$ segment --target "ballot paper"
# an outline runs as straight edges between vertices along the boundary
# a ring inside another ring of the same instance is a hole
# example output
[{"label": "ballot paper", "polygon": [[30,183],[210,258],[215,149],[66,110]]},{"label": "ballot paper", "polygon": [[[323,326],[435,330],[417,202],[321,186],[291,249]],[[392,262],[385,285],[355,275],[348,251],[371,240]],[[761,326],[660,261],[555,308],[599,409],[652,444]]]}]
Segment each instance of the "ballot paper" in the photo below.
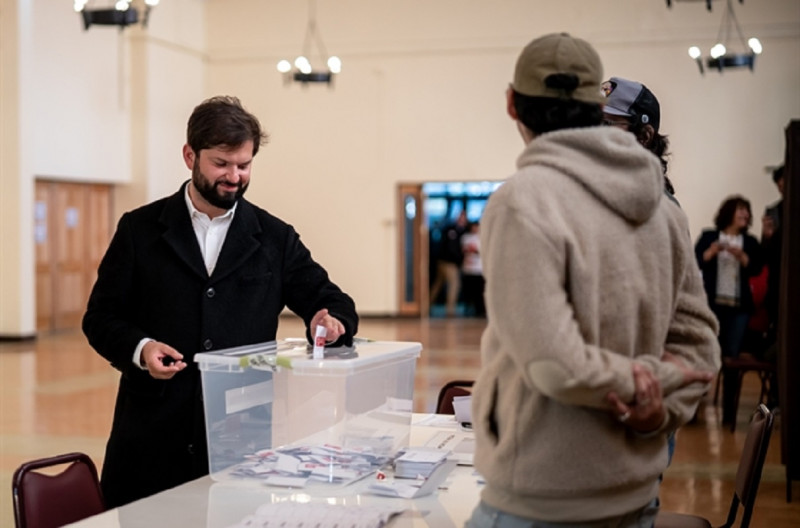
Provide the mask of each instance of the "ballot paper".
[{"label": "ballot paper", "polygon": [[445,449],[441,449],[429,447],[408,447],[395,460],[395,476],[399,478],[412,478],[412,479],[428,477],[435,469],[445,461],[450,451]]},{"label": "ballot paper", "polygon": [[471,424],[472,420],[471,415],[471,395],[467,395],[463,396],[455,396],[453,399],[453,405],[456,421],[463,424]]},{"label": "ballot paper", "polygon": [[359,528],[383,528],[390,518],[403,512],[403,508],[392,506],[333,505],[325,503],[307,503],[281,502],[265,504],[259,507],[254,514],[246,517],[236,524],[227,528],[332,528],[336,527]]},{"label": "ballot paper", "polygon": [[454,431],[442,431],[435,434],[426,442],[426,446],[450,451],[449,459],[456,460],[459,465],[465,466],[469,466],[473,465],[475,446],[475,440],[474,433],[460,430]]}]

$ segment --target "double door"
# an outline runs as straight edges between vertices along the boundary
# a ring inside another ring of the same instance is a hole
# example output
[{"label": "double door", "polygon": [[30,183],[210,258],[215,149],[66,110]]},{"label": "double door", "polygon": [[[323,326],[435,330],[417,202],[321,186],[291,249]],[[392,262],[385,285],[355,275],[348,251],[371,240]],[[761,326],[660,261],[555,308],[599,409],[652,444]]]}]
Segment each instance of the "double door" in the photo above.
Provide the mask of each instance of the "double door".
[{"label": "double door", "polygon": [[37,332],[43,333],[79,327],[89,294],[96,277],[96,270],[109,242],[112,227],[111,210],[112,189],[110,185],[37,180],[35,186],[34,220]]}]

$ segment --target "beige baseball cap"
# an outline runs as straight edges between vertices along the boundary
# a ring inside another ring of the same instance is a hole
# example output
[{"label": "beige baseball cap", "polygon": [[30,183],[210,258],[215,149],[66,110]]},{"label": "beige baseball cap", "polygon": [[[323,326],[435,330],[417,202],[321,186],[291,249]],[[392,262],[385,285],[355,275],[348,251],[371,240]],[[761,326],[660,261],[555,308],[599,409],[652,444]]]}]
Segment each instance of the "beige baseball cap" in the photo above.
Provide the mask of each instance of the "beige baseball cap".
[{"label": "beige baseball cap", "polygon": [[523,95],[538,97],[546,97],[578,100],[583,102],[604,104],[605,96],[601,88],[603,69],[599,55],[589,43],[581,39],[573,37],[566,33],[553,33],[538,38],[529,43],[522,51],[517,61],[512,86],[515,91]]}]

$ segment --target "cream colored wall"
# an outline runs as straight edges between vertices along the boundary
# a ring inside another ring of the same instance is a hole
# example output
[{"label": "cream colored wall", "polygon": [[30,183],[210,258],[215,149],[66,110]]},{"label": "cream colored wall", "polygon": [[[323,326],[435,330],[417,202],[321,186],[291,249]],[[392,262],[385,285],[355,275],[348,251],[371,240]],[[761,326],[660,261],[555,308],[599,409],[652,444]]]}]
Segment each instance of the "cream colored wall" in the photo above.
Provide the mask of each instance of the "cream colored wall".
[{"label": "cream colored wall", "polygon": [[725,4],[717,1],[709,14],[702,3],[676,3],[671,10],[661,1],[622,0],[600,3],[577,0],[511,1],[415,0],[392,2],[369,0],[317,0],[317,21],[328,53],[340,55],[345,66],[334,87],[285,85],[274,66],[280,58],[293,58],[302,50],[307,8],[306,2],[265,2],[258,0],[208,0],[207,5],[209,55],[207,92],[237,94],[273,134],[271,144],[257,157],[249,198],[294,224],[316,256],[344,288],[353,294],[361,312],[394,312],[396,303],[395,187],[401,181],[502,179],[511,173],[522,144],[511,121],[505,115],[503,95],[521,47],[542,33],[565,30],[592,42],[603,58],[607,74],[641,80],[662,100],[662,130],[672,141],[671,175],[696,238],[727,194],[740,193],[751,199],[756,216],[778,196],[765,167],[783,159],[783,130],[791,118],[800,118],[800,4],[794,0],[736,2],[734,6],[745,34],[759,36],[765,49],[754,71],[709,72],[703,77],[685,52],[691,43],[709,49],[717,35]]},{"label": "cream colored wall", "polygon": [[342,56],[345,66],[334,87],[285,85],[275,68],[277,60],[300,52],[306,24],[306,2],[271,0],[165,0],[155,9],[148,29],[96,27],[84,32],[68,1],[0,0],[0,87],[2,118],[0,144],[2,271],[0,275],[0,335],[30,335],[34,330],[32,192],[35,176],[120,183],[115,197],[117,214],[173,191],[189,175],[179,158],[187,116],[205,96],[223,93],[238,95],[272,133],[271,143],[257,156],[249,198],[295,225],[316,257],[355,298],[362,313],[394,313],[396,306],[395,188],[398,182],[441,180],[497,180],[511,173],[522,143],[504,112],[503,94],[519,51],[533,36],[564,29],[593,42],[603,58],[607,73],[643,80],[663,102],[662,130],[672,141],[671,175],[696,237],[727,193],[739,192],[750,198],[757,214],[778,195],[763,167],[779,163],[783,156],[783,130],[790,119],[800,117],[800,3],[795,0],[751,0],[733,4],[745,33],[760,36],[765,49],[754,70],[700,74],[684,50],[693,42],[708,48],[717,35],[724,5],[717,0],[709,14],[700,2],[677,2],[671,10],[660,0],[618,0],[602,3],[579,0],[405,0],[317,0],[318,24],[328,51]]},{"label": "cream colored wall", "polygon": [[35,334],[34,244],[32,231],[34,179],[38,177],[75,181],[119,183],[115,199],[118,214],[164,194],[186,176],[179,156],[186,116],[203,96],[205,48],[203,0],[168,0],[154,12],[147,31],[136,27],[120,31],[114,27],[96,26],[84,32],[82,21],[69,1],[33,0],[1,0],[0,9],[2,124],[0,174],[3,189],[0,231],[3,257],[0,261],[0,336],[27,336]]},{"label": "cream colored wall", "polygon": [[22,126],[24,131],[22,159],[30,165],[27,176],[89,181],[124,182],[130,180],[130,101],[131,97],[129,61],[124,58],[129,53],[126,35],[113,28],[99,27],[84,31],[82,20],[73,10],[72,3],[35,0],[28,3],[32,11],[27,30],[30,36],[30,50],[23,58],[28,74],[24,78],[21,96],[23,113]]},{"label": "cream colored wall", "polygon": [[170,0],[154,10],[147,30],[136,29],[132,34],[133,64],[136,96],[133,101],[132,115],[135,116],[132,141],[134,178],[133,185],[117,193],[120,202],[117,208],[119,213],[172,193],[189,175],[182,160],[182,147],[185,142],[186,121],[194,106],[204,98],[205,61],[204,2],[200,0]]},{"label": "cream colored wall", "polygon": [[[0,194],[0,253],[3,257],[0,261],[0,337],[5,333],[15,335],[31,335],[30,310],[24,309],[23,293],[29,293],[25,288],[25,281],[21,279],[23,271],[30,263],[19,249],[23,232],[19,221],[23,207],[21,203],[23,185],[19,178],[20,166],[19,152],[20,144],[19,110],[18,106],[20,83],[20,62],[19,58],[20,42],[18,23],[20,15],[16,0],[0,0],[0,184],[4,190]],[[32,273],[27,278],[28,283],[32,282]]]}]

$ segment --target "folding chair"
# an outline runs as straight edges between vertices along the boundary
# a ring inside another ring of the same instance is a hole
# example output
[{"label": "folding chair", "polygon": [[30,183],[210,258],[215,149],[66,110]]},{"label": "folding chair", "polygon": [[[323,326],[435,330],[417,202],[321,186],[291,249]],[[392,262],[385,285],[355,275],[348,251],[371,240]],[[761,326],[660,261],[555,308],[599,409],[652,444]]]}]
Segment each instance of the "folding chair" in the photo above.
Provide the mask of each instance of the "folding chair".
[{"label": "folding chair", "polygon": [[438,396],[436,410],[436,414],[447,414],[451,415],[455,414],[453,403],[453,397],[471,395],[470,388],[474,385],[474,380],[455,380],[447,383],[441,388]]},{"label": "folding chair", "polygon": [[[750,423],[745,442],[736,473],[734,493],[726,522],[719,528],[729,528],[733,526],[741,505],[744,513],[739,528],[748,528],[751,518],[773,427],[774,416],[764,404],[759,404]],[[654,528],[691,528],[698,527],[711,528],[712,525],[708,519],[695,515],[665,512],[658,513]]]},{"label": "folding chair", "polygon": [[[88,455],[81,453],[69,453],[35,460],[24,463],[15,471],[12,481],[12,489],[16,528],[54,528],[75,522],[105,511],[105,507],[99,483],[96,467]],[[42,473],[38,470],[60,466],[69,465],[55,475]]]},{"label": "folding chair", "polygon": [[759,377],[760,385],[759,404],[766,402],[776,375],[776,363],[761,360],[746,352],[742,352],[737,358],[723,358],[722,367],[721,371],[718,375],[715,387],[714,404],[717,404],[720,390],[720,379],[725,376],[735,376],[737,380],[733,403],[734,409],[734,418],[729,429],[734,433],[736,426],[736,416],[738,410],[744,376],[749,372],[756,372]]}]

